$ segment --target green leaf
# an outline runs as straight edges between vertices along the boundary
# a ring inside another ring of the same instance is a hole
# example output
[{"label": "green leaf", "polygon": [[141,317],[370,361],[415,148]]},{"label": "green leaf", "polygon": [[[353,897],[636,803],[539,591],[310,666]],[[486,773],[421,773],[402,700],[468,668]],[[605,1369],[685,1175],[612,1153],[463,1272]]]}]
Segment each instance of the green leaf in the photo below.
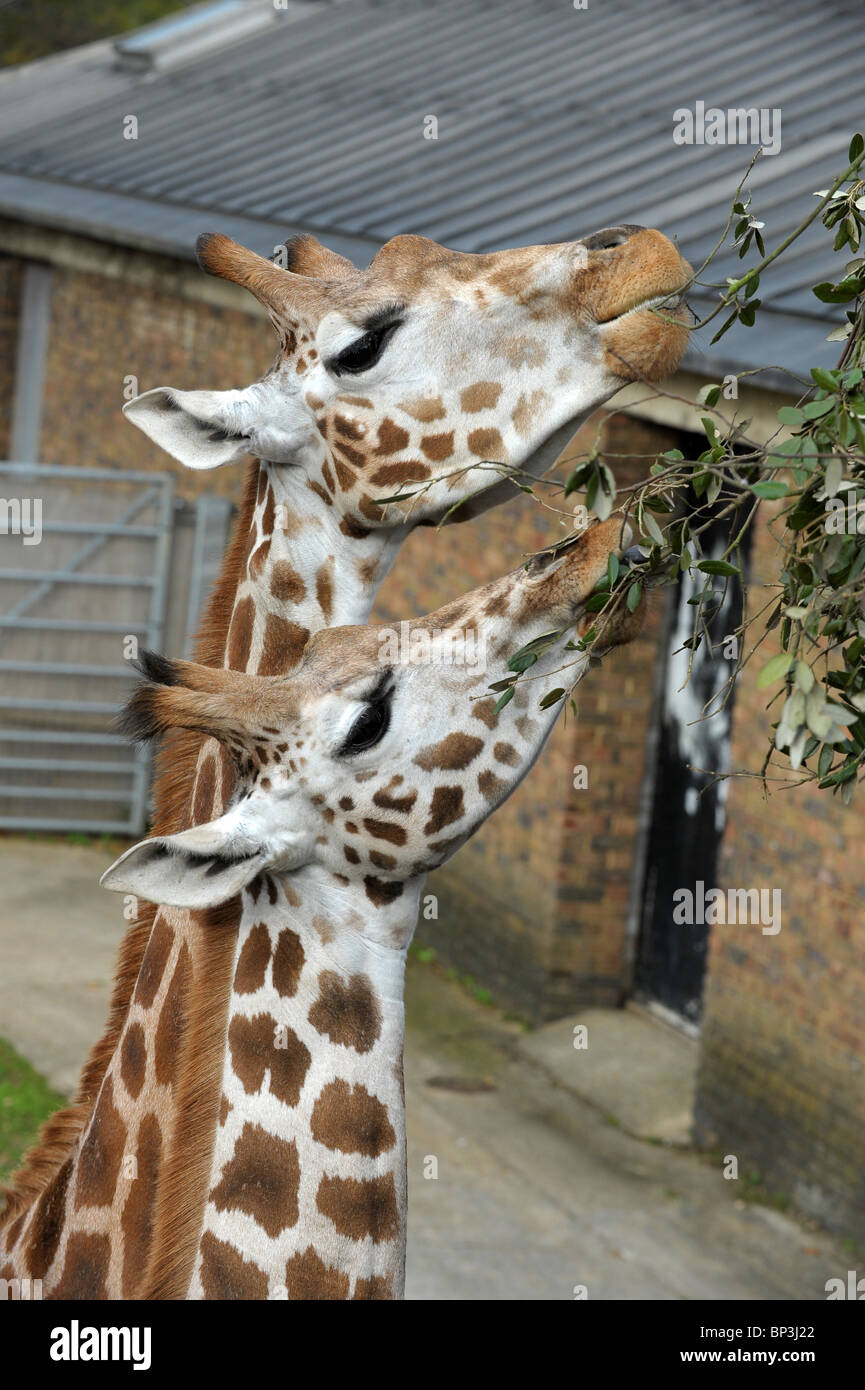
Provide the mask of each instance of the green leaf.
[{"label": "green leaf", "polygon": [[856,775],[858,768],[858,764],[855,760],[846,763],[840,768],[819,782],[818,786],[822,789],[843,784]]},{"label": "green leaf", "polygon": [[557,688],[547,693],[540,702],[540,709],[547,709],[559,701],[565,696],[566,692],[564,688]]},{"label": "green leaf", "polygon": [[799,407],[785,406],[781,406],[777,413],[777,417],[780,423],[791,425],[802,424],[806,418],[803,411]]},{"label": "green leaf", "polygon": [[628,609],[633,612],[638,606],[642,597],[643,589],[641,583],[635,582],[629,588],[626,601]]},{"label": "green leaf", "polygon": [[812,368],[811,373],[812,377],[818,386],[832,393],[836,393],[838,389],[838,382],[835,377],[830,371],[820,368]]},{"label": "green leaf", "polygon": [[716,334],[710,339],[710,346],[717,342],[723,336],[724,336],[731,326],[736,322],[738,315],[735,310],[723,324]]},{"label": "green leaf", "polygon": [[763,689],[785,675],[789,669],[794,659],[791,653],[782,653],[772,658],[761,670],[756,681],[757,689]]},{"label": "green leaf", "polygon": [[494,708],[494,714],[498,714],[510,701],[514,696],[515,692],[515,688],[513,685],[501,695]]},{"label": "green leaf", "polygon": [[750,484],[751,491],[758,497],[762,499],[771,500],[786,496],[789,490],[786,483],[776,480],[768,480]]},{"label": "green leaf", "polygon": [[507,664],[508,669],[516,672],[521,673],[528,669],[537,662],[538,658],[536,654],[531,652],[514,655],[510,658]]},{"label": "green leaf", "polygon": [[578,465],[569,476],[565,484],[564,496],[567,497],[573,492],[582,489],[586,481],[593,471],[593,464],[589,462]]},{"label": "green leaf", "polygon": [[701,572],[712,575],[733,576],[740,576],[740,570],[735,566],[726,561],[720,560],[703,560],[698,563],[697,567]]},{"label": "green leaf", "polygon": [[617,556],[613,551],[608,555],[607,574],[607,578],[609,587],[611,590],[616,581],[619,571],[619,561]]},{"label": "green leaf", "polygon": [[794,681],[797,688],[804,694],[808,694],[813,689],[815,682],[814,673],[807,663],[797,659],[795,668]]},{"label": "green leaf", "polygon": [[515,652],[512,659],[530,654],[540,655],[547,651],[561,634],[561,629],[553,629],[540,634]]},{"label": "green leaf", "polygon": [[604,608],[610,597],[610,593],[606,591],[602,593],[594,594],[585,602],[584,606],[585,612],[597,612]]},{"label": "green leaf", "polygon": [[841,459],[837,457],[832,457],[827,465],[825,473],[824,490],[826,496],[833,497],[837,494],[839,487],[843,477],[843,465]]},{"label": "green leaf", "polygon": [[836,400],[830,398],[825,400],[808,402],[803,408],[803,412],[806,417],[811,420],[823,417],[835,409],[837,403]]},{"label": "green leaf", "polygon": [[820,778],[825,778],[831,767],[834,757],[834,748],[830,745],[823,744],[818,761],[818,774]]},{"label": "green leaf", "polygon": [[852,137],[848,152],[848,162],[852,164],[859,159],[865,149],[865,141],[861,133],[857,133]]},{"label": "green leaf", "polygon": [[381,498],[373,498],[373,503],[378,506],[383,506],[388,504],[406,499],[418,494],[422,489],[417,489],[407,492],[402,492]]},{"label": "green leaf", "polygon": [[644,512],[642,520],[643,529],[656,545],[664,545],[664,537],[661,529],[650,513]]}]

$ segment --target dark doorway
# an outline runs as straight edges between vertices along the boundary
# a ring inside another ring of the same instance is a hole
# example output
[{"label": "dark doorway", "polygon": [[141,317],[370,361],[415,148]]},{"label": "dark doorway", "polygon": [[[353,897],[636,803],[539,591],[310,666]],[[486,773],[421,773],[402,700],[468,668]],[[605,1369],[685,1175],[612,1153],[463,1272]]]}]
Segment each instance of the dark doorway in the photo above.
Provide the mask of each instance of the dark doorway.
[{"label": "dark doorway", "polygon": [[[683,574],[676,589],[667,645],[660,714],[660,725],[634,981],[634,996],[693,1028],[700,1021],[709,927],[699,924],[683,925],[673,922],[675,890],[685,888],[697,893],[715,886],[717,853],[724,824],[727,783],[715,781],[709,773],[727,771],[732,698],[711,718],[700,721],[704,706],[726,683],[734,667],[725,640],[741,622],[742,598],[740,583],[731,578],[722,597],[724,580],[715,580],[720,603],[709,627],[712,646],[704,639],[694,657],[690,680],[685,685],[689,653],[681,647],[692,631],[694,607],[688,603],[707,583],[701,572]],[[726,544],[727,523],[717,523],[702,536],[705,558],[718,557]]]}]

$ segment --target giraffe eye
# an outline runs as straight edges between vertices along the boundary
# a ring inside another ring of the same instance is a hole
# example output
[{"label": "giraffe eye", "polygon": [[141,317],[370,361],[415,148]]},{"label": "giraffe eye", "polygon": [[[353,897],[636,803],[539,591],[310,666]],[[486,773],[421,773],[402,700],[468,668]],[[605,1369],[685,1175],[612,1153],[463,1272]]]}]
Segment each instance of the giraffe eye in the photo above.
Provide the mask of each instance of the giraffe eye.
[{"label": "giraffe eye", "polygon": [[354,722],[340,751],[343,756],[349,755],[374,747],[384,736],[390,724],[390,703],[388,699],[383,699],[373,703],[367,704]]},{"label": "giraffe eye", "polygon": [[368,327],[366,332],[328,362],[329,369],[336,375],[356,374],[366,371],[375,365],[381,356],[386,345],[401,323],[401,318],[392,318],[382,324]]}]

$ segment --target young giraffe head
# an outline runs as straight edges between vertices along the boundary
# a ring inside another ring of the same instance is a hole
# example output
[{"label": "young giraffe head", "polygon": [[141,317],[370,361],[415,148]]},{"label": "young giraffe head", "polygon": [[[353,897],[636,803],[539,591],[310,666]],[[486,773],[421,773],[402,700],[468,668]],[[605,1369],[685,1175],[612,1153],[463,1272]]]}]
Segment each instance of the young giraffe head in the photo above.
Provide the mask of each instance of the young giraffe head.
[{"label": "young giraffe head", "polygon": [[[204,270],[249,289],[267,309],[281,339],[278,356],[266,376],[244,389],[215,392],[156,388],[126,405],[126,416],[181,462],[199,470],[229,463],[249,452],[272,463],[302,468],[309,487],[357,528],[434,521],[484,491],[484,500],[452,513],[460,521],[510,494],[501,473],[518,469],[536,474],[553,461],[577,425],[624,384],[637,379],[658,381],[676,367],[689,337],[679,296],[690,270],[670,241],[658,231],[627,225],[595,233],[577,242],[474,254],[451,251],[423,237],[402,234],[389,241],[362,272],[306,234],[287,243],[277,265],[216,234],[199,238],[198,255]],[[381,506],[383,499],[411,493],[408,499]]]},{"label": "young giraffe head", "polygon": [[[300,668],[289,677],[262,677],[146,655],[142,666],[151,684],[141,685],[126,710],[126,727],[134,737],[149,738],[176,727],[197,729],[218,739],[235,759],[239,773],[235,801],[221,818],[174,835],[145,840],[124,854],[103,876],[104,886],[172,905],[199,909],[224,903],[264,871],[278,877],[314,863],[333,873],[341,884],[357,883],[372,907],[386,907],[401,895],[403,882],[443,864],[517,786],[537,758],[562,706],[540,709],[541,698],[557,681],[551,676],[570,656],[557,644],[531,667],[532,678],[497,714],[487,687],[506,675],[509,655],[552,629],[586,630],[594,620],[584,606],[622,539],[620,521],[614,518],[591,529],[558,553],[540,555],[526,566],[419,620],[401,625],[401,649],[394,660],[394,629],[373,626],[324,629],[310,640]],[[642,624],[639,611],[609,621],[602,638],[606,648],[631,640]],[[581,675],[590,660],[581,654],[572,675]]]}]

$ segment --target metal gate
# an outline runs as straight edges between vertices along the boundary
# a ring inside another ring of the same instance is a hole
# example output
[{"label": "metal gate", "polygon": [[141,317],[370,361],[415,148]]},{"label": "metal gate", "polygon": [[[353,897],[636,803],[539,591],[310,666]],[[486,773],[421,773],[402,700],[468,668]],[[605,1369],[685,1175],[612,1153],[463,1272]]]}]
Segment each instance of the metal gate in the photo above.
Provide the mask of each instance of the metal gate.
[{"label": "metal gate", "polygon": [[171,551],[173,482],[172,475],[0,462],[0,531],[3,551],[0,580],[0,828],[142,834],[146,825],[150,767],[148,750],[135,749],[113,729],[114,719],[133,682],[136,645],[162,649]]}]

